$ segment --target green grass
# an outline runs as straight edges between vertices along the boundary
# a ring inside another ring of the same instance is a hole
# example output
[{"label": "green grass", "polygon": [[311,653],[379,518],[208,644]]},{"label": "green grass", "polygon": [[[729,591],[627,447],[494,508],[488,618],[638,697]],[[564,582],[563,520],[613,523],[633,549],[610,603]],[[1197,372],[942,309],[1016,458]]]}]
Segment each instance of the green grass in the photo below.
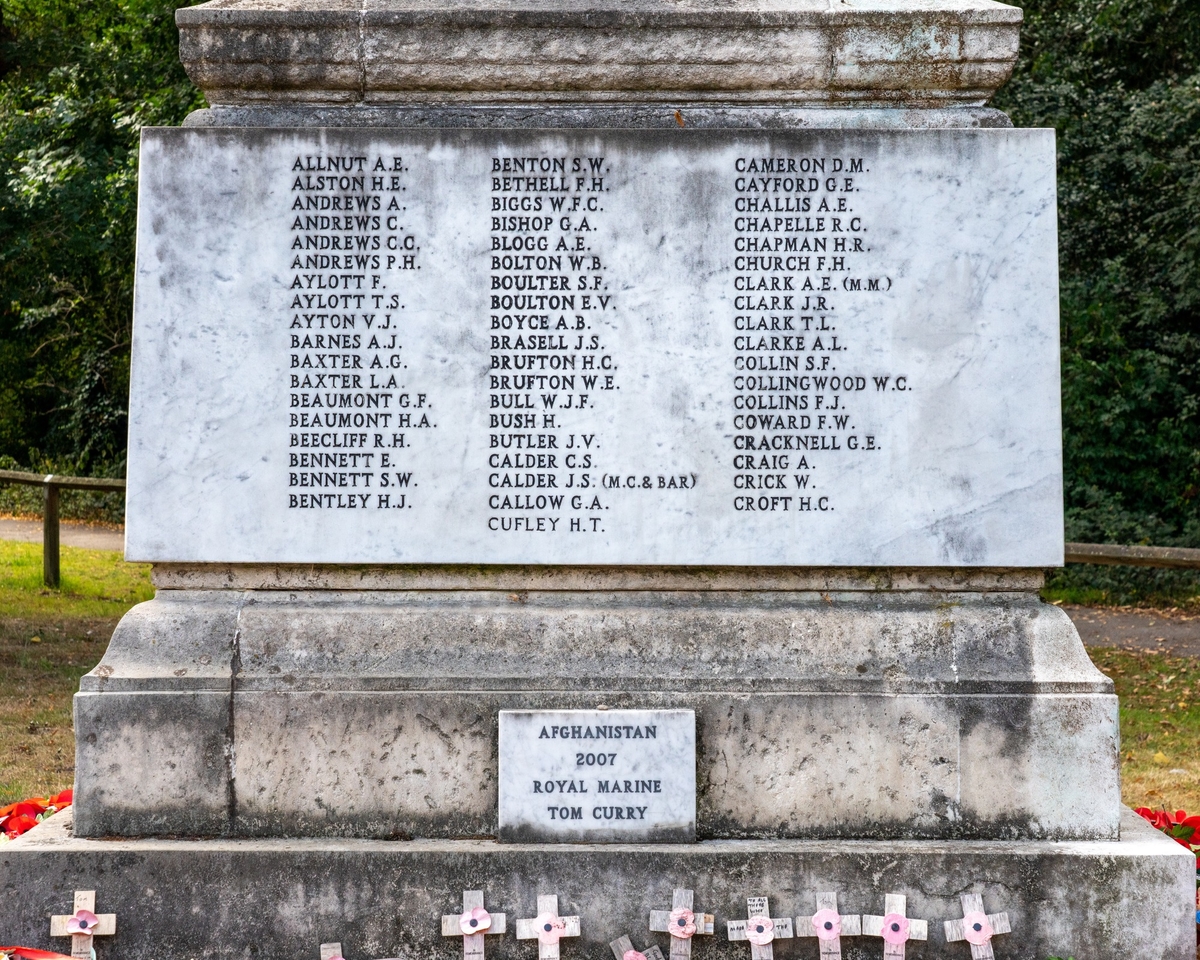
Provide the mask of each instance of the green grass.
[{"label": "green grass", "polygon": [[126,564],[119,553],[64,547],[61,552],[62,588],[50,591],[41,584],[41,545],[0,540],[0,804],[33,795],[48,795],[70,786],[73,780],[74,743],[70,702],[82,676],[98,663],[119,618],[135,603],[151,598],[155,592],[149,581],[149,564]]},{"label": "green grass", "polygon": [[1095,588],[1071,587],[1055,588],[1047,587],[1040,592],[1043,599],[1050,603],[1089,606],[1108,606],[1117,605],[1117,601],[1112,597],[1109,591]]},{"label": "green grass", "polygon": [[1088,651],[1098,668],[1112,678],[1120,701],[1122,797],[1126,805],[1200,812],[1200,679],[1200,658],[1180,657],[1107,648],[1093,648]]},{"label": "green grass", "polygon": [[57,591],[44,588],[42,581],[42,549],[40,544],[0,540],[0,617],[120,617],[132,604],[152,598],[155,593],[149,579],[150,564],[125,563],[120,553],[71,547],[60,547],[61,586]]}]

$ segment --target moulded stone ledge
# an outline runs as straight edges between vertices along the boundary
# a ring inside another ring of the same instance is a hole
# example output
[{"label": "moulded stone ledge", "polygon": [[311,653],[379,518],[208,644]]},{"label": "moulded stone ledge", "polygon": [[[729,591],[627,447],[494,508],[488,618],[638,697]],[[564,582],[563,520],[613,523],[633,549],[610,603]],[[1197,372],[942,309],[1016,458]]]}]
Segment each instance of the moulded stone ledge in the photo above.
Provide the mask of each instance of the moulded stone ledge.
[{"label": "moulded stone ledge", "polygon": [[257,0],[214,0],[178,11],[181,60],[213,105],[260,102],[371,102],[407,94],[458,96],[485,93],[512,95],[570,91],[583,101],[607,93],[632,98],[664,93],[700,96],[733,93],[749,101],[771,96],[790,100],[983,104],[1008,77],[1016,57],[1021,10],[990,0],[900,0],[830,4],[820,0],[702,3],[647,0],[637,3],[507,0],[441,5],[413,0],[364,0],[357,4],[321,0],[318,5]]}]

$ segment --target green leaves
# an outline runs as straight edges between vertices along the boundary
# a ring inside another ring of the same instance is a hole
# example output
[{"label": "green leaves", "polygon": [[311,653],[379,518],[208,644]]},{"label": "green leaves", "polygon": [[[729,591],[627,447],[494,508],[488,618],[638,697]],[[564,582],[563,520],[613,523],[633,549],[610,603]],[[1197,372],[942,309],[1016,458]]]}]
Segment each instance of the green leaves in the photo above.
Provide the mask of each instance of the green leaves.
[{"label": "green leaves", "polygon": [[142,125],[175,124],[203,102],[178,63],[174,10],[180,3],[147,0],[0,0],[4,29],[0,46],[0,370],[0,452],[28,464],[42,455],[69,461],[79,470],[111,472],[124,460],[138,143]]},{"label": "green leaves", "polygon": [[[1027,4],[1021,61],[1013,79],[996,100],[1022,126],[1054,126],[1058,131],[1065,489],[1068,540],[1200,546],[1200,247],[1200,4],[1185,0],[1036,0]],[[1124,568],[1081,567],[1066,571],[1055,586],[1104,586],[1122,600],[1193,589],[1195,575]]]}]

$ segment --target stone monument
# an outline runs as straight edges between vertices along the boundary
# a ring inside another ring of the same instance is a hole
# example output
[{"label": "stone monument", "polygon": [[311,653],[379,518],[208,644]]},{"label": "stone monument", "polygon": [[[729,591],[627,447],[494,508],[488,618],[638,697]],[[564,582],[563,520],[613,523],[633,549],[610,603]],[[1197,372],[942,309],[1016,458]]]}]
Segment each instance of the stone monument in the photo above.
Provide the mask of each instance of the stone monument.
[{"label": "stone monument", "polygon": [[[127,558],[153,562],[157,598],[130,611],[76,698],[76,806],[4,848],[6,937],[48,945],[43,920],[76,888],[122,916],[111,946],[122,958],[446,956],[531,957],[597,956],[657,937],[677,957],[755,956],[869,956],[1192,957],[1193,857],[1120,808],[1116,699],[1063,612],[1038,600],[1043,569],[1063,561],[1054,132],[1016,129],[986,102],[1013,69],[1021,11],[990,0],[467,1],[215,0],[177,13],[183,63],[210,103],[181,128],[143,131],[130,422]],[[677,948],[667,905],[703,937]]]}]

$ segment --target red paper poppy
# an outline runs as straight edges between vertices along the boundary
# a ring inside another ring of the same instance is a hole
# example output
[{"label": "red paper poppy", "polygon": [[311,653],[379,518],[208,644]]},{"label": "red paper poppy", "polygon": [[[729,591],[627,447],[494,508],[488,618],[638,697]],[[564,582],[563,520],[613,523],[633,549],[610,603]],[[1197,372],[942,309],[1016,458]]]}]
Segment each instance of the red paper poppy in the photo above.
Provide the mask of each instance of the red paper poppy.
[{"label": "red paper poppy", "polygon": [[22,814],[9,817],[4,823],[3,828],[5,833],[11,838],[19,836],[33,827],[36,826],[38,821],[33,817]]}]

